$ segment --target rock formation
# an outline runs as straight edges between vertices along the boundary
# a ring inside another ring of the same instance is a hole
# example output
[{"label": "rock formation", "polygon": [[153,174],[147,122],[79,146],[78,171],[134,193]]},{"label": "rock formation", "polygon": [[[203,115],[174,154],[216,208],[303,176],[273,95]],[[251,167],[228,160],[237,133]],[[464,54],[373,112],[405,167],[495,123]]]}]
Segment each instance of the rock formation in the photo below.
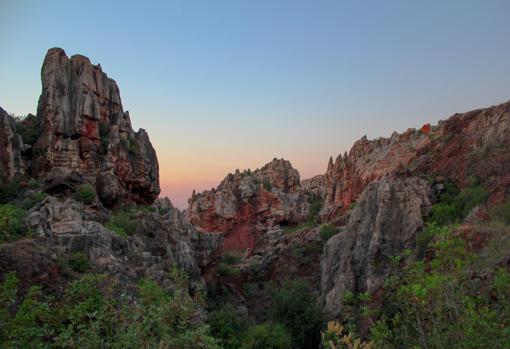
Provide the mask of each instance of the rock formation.
[{"label": "rock formation", "polygon": [[510,182],[510,101],[500,105],[455,115],[433,127],[426,123],[420,130],[410,129],[401,134],[395,133],[389,138],[370,140],[364,137],[355,143],[349,152],[338,156],[335,161],[330,158],[326,173],[311,180],[303,181],[303,185],[326,196],[321,214],[328,218],[332,218],[348,209],[351,203],[355,202],[367,185],[371,182],[402,167],[406,167],[418,175],[441,176],[457,183],[462,187],[468,184],[470,177],[474,176],[487,181],[486,186],[492,189],[492,200],[503,200]]},{"label": "rock formation", "polygon": [[137,212],[137,231],[131,236],[124,238],[105,228],[100,222],[97,212],[70,198],[63,200],[50,196],[31,210],[27,218],[27,225],[34,233],[34,239],[27,239],[0,245],[0,272],[16,271],[27,284],[38,283],[54,283],[60,281],[62,271],[57,258],[65,258],[79,252],[86,256],[95,272],[106,272],[114,276],[127,287],[133,287],[141,277],[150,277],[163,284],[168,283],[168,272],[174,266],[186,271],[193,281],[201,282],[201,268],[210,263],[221,241],[218,235],[200,233],[189,223],[178,209],[172,207],[168,199],[159,199],[154,205],[154,212]]},{"label": "rock formation", "polygon": [[190,199],[187,214],[191,222],[205,231],[225,234],[223,249],[228,250],[242,250],[248,248],[253,249],[261,232],[265,231],[278,224],[286,225],[306,220],[309,208],[308,195],[300,189],[300,179],[298,171],[294,169],[288,161],[281,159],[275,159],[263,167],[252,172],[248,170],[241,173],[238,169],[234,174],[229,174],[220,184],[217,188],[193,195]]},{"label": "rock formation", "polygon": [[44,60],[41,73],[43,91],[39,101],[37,116],[41,119],[42,131],[34,146],[31,174],[51,182],[55,176],[64,177],[78,174],[85,181],[94,185],[101,200],[107,207],[112,207],[121,202],[152,203],[160,192],[158,166],[156,155],[145,131],[141,129],[135,133],[132,128],[128,112],[123,111],[118,87],[115,82],[103,72],[100,65],[92,65],[87,57],[76,55],[69,59],[62,49],[54,48],[49,50]]},{"label": "rock formation", "polygon": [[324,308],[329,314],[334,316],[339,314],[345,292],[350,291],[356,294],[364,292],[372,293],[382,286],[384,280],[389,274],[391,270],[391,257],[398,255],[405,249],[414,247],[416,234],[423,227],[423,214],[430,205],[429,193],[430,189],[426,181],[421,179],[403,174],[384,175],[380,180],[370,183],[361,194],[357,205],[351,213],[348,223],[343,231],[329,239],[325,246],[321,263],[321,300]]},{"label": "rock formation", "polygon": [[21,136],[16,133],[15,123],[12,117],[7,114],[7,112],[0,108],[0,182],[5,182],[13,179],[17,175],[23,175],[26,171],[26,164],[22,156],[22,152],[24,149],[24,145]]}]

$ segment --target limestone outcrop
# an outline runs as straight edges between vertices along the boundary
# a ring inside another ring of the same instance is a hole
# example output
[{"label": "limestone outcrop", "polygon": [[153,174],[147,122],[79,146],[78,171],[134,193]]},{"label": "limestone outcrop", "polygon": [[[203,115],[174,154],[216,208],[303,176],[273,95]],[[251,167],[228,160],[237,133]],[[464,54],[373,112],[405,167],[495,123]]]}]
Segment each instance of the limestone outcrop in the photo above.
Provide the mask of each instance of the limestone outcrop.
[{"label": "limestone outcrop", "polygon": [[337,316],[341,310],[343,297],[348,290],[356,294],[364,292],[372,293],[383,286],[384,279],[388,276],[391,270],[391,257],[398,255],[405,249],[414,247],[416,235],[421,229],[423,225],[423,215],[430,204],[430,188],[426,181],[406,174],[394,174],[384,176],[379,180],[371,183],[367,186],[359,198],[357,206],[352,210],[348,223],[342,231],[328,240],[325,245],[321,263],[321,300],[324,308],[330,315]]},{"label": "limestone outcrop", "polygon": [[101,219],[97,211],[70,198],[64,199],[49,196],[29,212],[26,222],[27,227],[33,232],[34,237],[0,245],[0,272],[16,271],[27,284],[38,283],[59,283],[63,271],[57,260],[68,257],[81,252],[90,262],[93,271],[102,273],[107,272],[128,287],[134,286],[139,278],[150,277],[163,284],[172,284],[167,280],[169,271],[174,267],[184,270],[195,282],[202,283],[201,268],[211,262],[222,238],[216,234],[208,234],[200,233],[190,224],[179,210],[173,207],[168,199],[159,199],[154,205],[153,212],[136,212],[137,228],[133,235],[126,237],[120,236],[100,223]]},{"label": "limestone outcrop", "polygon": [[127,202],[152,203],[160,192],[157,156],[144,129],[134,132],[132,128],[129,113],[123,111],[119,90],[115,81],[107,76],[99,65],[93,65],[86,56],[76,55],[69,58],[62,49],[54,48],[48,51],[41,70],[42,92],[38,106],[37,116],[41,121],[41,134],[34,145],[31,171],[32,175],[50,182],[54,176],[79,175],[87,182],[94,186],[102,202],[108,207]]}]

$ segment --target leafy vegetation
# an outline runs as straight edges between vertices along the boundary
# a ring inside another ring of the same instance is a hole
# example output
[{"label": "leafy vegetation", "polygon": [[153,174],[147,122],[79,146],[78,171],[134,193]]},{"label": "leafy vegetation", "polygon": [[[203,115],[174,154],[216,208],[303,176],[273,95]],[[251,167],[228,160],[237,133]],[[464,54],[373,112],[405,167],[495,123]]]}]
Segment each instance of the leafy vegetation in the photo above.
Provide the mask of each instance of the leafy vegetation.
[{"label": "leafy vegetation", "polygon": [[107,224],[105,225],[107,229],[111,230],[118,234],[119,236],[126,237],[134,234],[138,225],[137,221],[129,212],[125,211],[119,211],[119,212],[112,214]]},{"label": "leafy vegetation", "polygon": [[496,205],[489,210],[489,214],[493,222],[494,222],[505,225],[510,225],[510,200],[507,200],[506,202]]},{"label": "leafy vegetation", "polygon": [[314,225],[318,223],[319,221],[319,213],[322,207],[323,201],[322,197],[320,195],[312,194],[309,198],[310,210],[309,208],[308,222],[314,224]]},{"label": "leafy vegetation", "polygon": [[0,243],[16,240],[23,237],[27,235],[29,231],[24,227],[23,220],[26,215],[26,211],[14,205],[8,204],[0,205]]},{"label": "leafy vegetation", "polygon": [[247,332],[242,349],[287,349],[292,348],[292,340],[291,336],[281,324],[268,323],[264,323],[250,328]]},{"label": "leafy vegetation", "polygon": [[212,335],[220,340],[224,349],[239,349],[243,342],[243,335],[248,328],[247,320],[241,315],[237,313],[232,305],[227,304],[222,306],[218,309],[210,313],[208,320]]},{"label": "leafy vegetation", "polygon": [[322,344],[325,348],[336,349],[344,348],[349,349],[374,349],[374,342],[363,342],[360,338],[355,338],[353,332],[346,333],[343,325],[336,321],[330,321],[327,325],[326,330],[322,334]]},{"label": "leafy vegetation", "polygon": [[440,194],[438,203],[432,206],[429,212],[428,221],[441,225],[457,223],[467,215],[473,207],[485,203],[488,197],[488,192],[482,186],[474,185],[459,191],[455,185],[451,183],[446,183],[444,191]]},{"label": "leafy vegetation", "polygon": [[72,254],[69,259],[69,265],[73,271],[75,271],[81,273],[87,272],[90,268],[90,263],[88,257],[84,254],[80,252],[75,252],[77,253]]},{"label": "leafy vegetation", "polygon": [[96,196],[96,192],[94,187],[89,184],[81,184],[76,188],[75,193],[75,198],[76,200],[85,204],[88,205],[92,204],[94,201]]},{"label": "leafy vegetation", "polygon": [[263,182],[263,186],[266,191],[270,192],[272,188],[272,186],[269,179],[267,177]]},{"label": "leafy vegetation", "polygon": [[443,229],[433,243],[434,257],[430,262],[420,261],[411,264],[388,280],[385,286],[388,292],[381,309],[375,310],[378,314],[374,325],[371,329],[371,336],[378,348],[410,347],[431,348],[508,348],[510,344],[510,276],[507,270],[499,269],[493,276],[486,289],[479,289],[479,279],[472,275],[477,272],[478,255],[468,251],[464,240],[452,233],[451,229]]},{"label": "leafy vegetation", "polygon": [[322,226],[321,227],[319,233],[322,240],[325,241],[329,240],[332,236],[336,235],[339,231],[340,230],[336,227],[330,224],[326,224]]},{"label": "leafy vegetation", "polygon": [[86,275],[70,284],[62,298],[45,297],[40,286],[32,287],[25,295],[21,295],[18,289],[18,280],[14,273],[8,273],[0,287],[0,347],[8,349],[15,348],[150,348],[219,349],[218,341],[211,336],[208,327],[194,320],[197,309],[189,294],[180,288],[171,295],[151,280],[145,279],[139,283],[135,302],[130,302],[126,297],[114,297],[111,281],[100,275]]},{"label": "leafy vegetation", "polygon": [[43,201],[47,196],[47,194],[43,192],[39,191],[37,191],[27,196],[25,193],[25,198],[23,199],[21,203],[21,207],[26,210],[28,210],[35,206],[39,203]]},{"label": "leafy vegetation", "polygon": [[15,176],[12,180],[6,183],[0,184],[0,204],[4,204],[12,202],[19,198],[26,190],[32,188],[38,184],[34,181],[29,181],[26,177],[22,176]]},{"label": "leafy vegetation", "polygon": [[34,145],[41,133],[41,119],[36,116],[37,115],[29,114],[25,116],[15,116],[14,118],[16,125],[15,129],[17,133],[21,136],[25,144]]},{"label": "leafy vegetation", "polygon": [[291,335],[292,346],[287,347],[300,348],[316,348],[320,341],[320,330],[323,325],[323,316],[316,303],[309,285],[305,282],[296,280],[287,282],[280,287],[273,287],[271,291],[271,306],[269,310],[268,318],[271,322],[284,325],[287,330]]}]

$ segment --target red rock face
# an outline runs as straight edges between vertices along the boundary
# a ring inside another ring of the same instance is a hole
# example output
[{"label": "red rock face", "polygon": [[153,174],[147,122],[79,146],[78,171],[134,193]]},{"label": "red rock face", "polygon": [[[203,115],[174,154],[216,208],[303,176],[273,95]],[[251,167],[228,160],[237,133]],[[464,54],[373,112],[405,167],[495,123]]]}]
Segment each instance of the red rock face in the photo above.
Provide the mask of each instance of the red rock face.
[{"label": "red rock face", "polygon": [[457,114],[433,127],[425,125],[419,130],[410,129],[401,134],[394,133],[390,138],[381,138],[370,141],[365,137],[355,143],[348,154],[338,156],[335,162],[330,159],[326,173],[311,180],[305,185],[325,195],[325,204],[321,213],[324,217],[331,218],[346,210],[359,196],[367,184],[399,169],[406,169],[418,175],[441,176],[455,182],[463,187],[469,184],[470,178],[475,177],[482,181],[491,192],[491,201],[502,201],[507,194],[510,183],[510,103],[505,103],[498,106]]},{"label": "red rock face", "polygon": [[56,176],[65,176],[72,173],[80,175],[88,182],[94,185],[103,203],[110,207],[130,201],[145,203],[152,203],[160,192],[158,161],[154,150],[144,130],[133,131],[128,113],[123,111],[119,91],[117,84],[104,73],[99,65],[92,65],[87,57],[76,55],[69,59],[62,49],[54,48],[48,51],[44,61],[41,74],[43,88],[38,107],[38,116],[41,120],[43,131],[34,146],[33,174],[41,179],[51,180]]},{"label": "red rock face", "polygon": [[294,169],[288,161],[276,159],[252,173],[247,171],[242,173],[237,170],[235,174],[229,174],[216,189],[193,195],[190,199],[187,215],[191,222],[205,231],[225,234],[223,245],[223,250],[238,250],[253,249],[261,233],[280,223],[284,224],[302,221],[306,218],[309,207],[307,195],[300,187],[299,173]]}]

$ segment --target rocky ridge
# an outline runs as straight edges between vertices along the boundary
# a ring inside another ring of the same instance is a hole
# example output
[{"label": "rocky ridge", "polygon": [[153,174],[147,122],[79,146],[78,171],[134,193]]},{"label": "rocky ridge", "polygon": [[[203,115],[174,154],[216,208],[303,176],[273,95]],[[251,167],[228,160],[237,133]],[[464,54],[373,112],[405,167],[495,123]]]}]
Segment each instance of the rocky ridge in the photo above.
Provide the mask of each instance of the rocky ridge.
[{"label": "rocky ridge", "polygon": [[248,170],[242,172],[238,170],[233,174],[229,174],[215,189],[192,195],[186,214],[190,221],[204,231],[210,232],[223,233],[225,237],[223,246],[223,250],[243,250],[247,248],[254,249],[260,236],[270,228],[279,225],[295,224],[306,219],[310,205],[308,193],[301,190],[299,173],[291,166],[290,162],[282,159],[275,159],[262,167],[252,172]]},{"label": "rocky ridge", "polygon": [[348,153],[338,156],[335,161],[330,157],[326,173],[303,182],[304,187],[322,194],[325,198],[321,215],[330,219],[348,210],[350,205],[355,202],[369,183],[401,168],[408,168],[418,175],[441,176],[457,183],[462,187],[467,185],[473,176],[489,181],[486,186],[492,189],[492,200],[503,200],[510,181],[508,168],[510,136],[510,102],[499,105],[455,115],[433,126],[427,124],[419,129],[410,129],[401,134],[395,133],[389,138],[381,138],[370,140],[364,137],[356,142]]}]

